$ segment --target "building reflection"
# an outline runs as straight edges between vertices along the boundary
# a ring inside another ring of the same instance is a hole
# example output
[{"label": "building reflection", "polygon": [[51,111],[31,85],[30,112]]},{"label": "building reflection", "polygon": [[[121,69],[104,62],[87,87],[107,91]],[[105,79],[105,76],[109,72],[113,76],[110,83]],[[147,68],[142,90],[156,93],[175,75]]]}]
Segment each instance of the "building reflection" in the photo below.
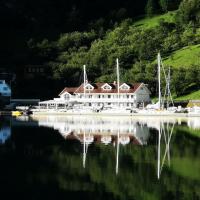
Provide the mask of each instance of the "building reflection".
[{"label": "building reflection", "polygon": [[10,119],[8,119],[4,118],[6,119],[1,119],[0,122],[0,144],[5,144],[6,141],[10,138],[11,134],[11,132]]},{"label": "building reflection", "polygon": [[157,166],[157,178],[160,179],[160,178],[164,164],[170,166],[170,143],[172,138],[175,125],[179,125],[183,124],[195,129],[199,127],[200,122],[200,118],[187,118],[183,119],[179,118],[172,118],[146,117],[135,118],[127,117],[105,117],[83,116],[55,116],[42,116],[29,118],[24,116],[18,118],[13,121],[13,125],[18,126],[27,125],[32,126],[47,127],[52,128],[60,133],[64,139],[69,140],[78,140],[82,145],[82,162],[83,168],[86,168],[87,159],[87,155],[90,145],[94,143],[100,143],[104,145],[111,145],[115,148],[116,156],[116,167],[115,171],[117,175],[119,171],[120,162],[119,164],[120,151],[121,147],[129,144],[136,145],[142,145],[140,146],[148,145],[149,139],[152,133],[151,129],[157,135],[153,138],[157,141],[156,145],[157,159],[156,158]]}]

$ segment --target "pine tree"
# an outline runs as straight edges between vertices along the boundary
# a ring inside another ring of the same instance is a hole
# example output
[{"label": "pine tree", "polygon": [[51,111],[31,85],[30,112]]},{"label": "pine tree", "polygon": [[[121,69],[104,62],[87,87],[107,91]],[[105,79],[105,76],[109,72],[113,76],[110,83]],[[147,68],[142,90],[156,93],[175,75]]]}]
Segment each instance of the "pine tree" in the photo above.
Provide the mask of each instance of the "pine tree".
[{"label": "pine tree", "polygon": [[162,11],[167,12],[167,11],[176,10],[178,7],[181,1],[182,0],[159,0],[159,4],[162,10]]},{"label": "pine tree", "polygon": [[146,6],[146,13],[148,17],[149,15],[149,17],[153,15],[154,14],[155,14],[156,9],[155,0],[148,0]]},{"label": "pine tree", "polygon": [[159,0],[159,3],[161,7],[162,11],[167,12],[168,10],[168,6],[169,0]]}]

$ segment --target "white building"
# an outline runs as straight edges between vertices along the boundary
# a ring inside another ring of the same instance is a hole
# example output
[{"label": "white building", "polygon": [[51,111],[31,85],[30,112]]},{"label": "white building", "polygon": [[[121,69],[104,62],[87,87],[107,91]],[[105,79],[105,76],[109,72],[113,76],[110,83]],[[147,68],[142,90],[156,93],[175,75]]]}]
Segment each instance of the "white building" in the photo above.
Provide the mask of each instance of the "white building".
[{"label": "white building", "polygon": [[82,84],[76,88],[64,88],[63,91],[59,94],[59,98],[54,98],[53,100],[45,101],[39,103],[40,107],[51,109],[52,108],[65,108],[71,105],[78,104],[76,105],[83,104],[86,106],[97,107],[108,107],[119,106],[125,108],[134,108],[140,105],[147,105],[150,101],[150,91],[144,83],[137,83],[131,84],[123,83],[119,84],[119,90],[116,83],[87,83],[86,85]]},{"label": "white building", "polygon": [[9,86],[5,81],[6,80],[0,80],[0,96],[9,97],[11,96],[11,90]]}]

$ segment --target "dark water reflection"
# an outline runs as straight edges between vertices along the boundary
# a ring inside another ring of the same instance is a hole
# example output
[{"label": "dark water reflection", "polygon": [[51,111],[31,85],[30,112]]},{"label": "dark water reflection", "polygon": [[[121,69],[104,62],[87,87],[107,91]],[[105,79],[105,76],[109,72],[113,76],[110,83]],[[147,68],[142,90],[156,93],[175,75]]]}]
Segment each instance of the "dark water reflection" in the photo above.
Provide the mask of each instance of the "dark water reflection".
[{"label": "dark water reflection", "polygon": [[50,117],[30,118],[2,118],[0,122],[0,161],[1,179],[0,177],[1,195],[8,199],[14,198],[27,199],[119,199],[134,199],[138,200],[159,199],[200,199],[200,118],[190,118],[186,119],[166,118],[167,119],[154,118],[102,117],[64,117],[48,116]]}]

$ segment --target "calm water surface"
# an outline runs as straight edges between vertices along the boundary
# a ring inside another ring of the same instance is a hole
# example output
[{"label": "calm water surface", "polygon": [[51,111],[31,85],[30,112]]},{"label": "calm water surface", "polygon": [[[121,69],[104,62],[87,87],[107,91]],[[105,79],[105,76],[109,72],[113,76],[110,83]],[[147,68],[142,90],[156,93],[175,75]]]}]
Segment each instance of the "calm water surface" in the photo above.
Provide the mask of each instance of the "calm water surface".
[{"label": "calm water surface", "polygon": [[55,116],[34,117],[36,118],[21,117],[17,118],[0,118],[0,167],[1,173],[0,180],[1,196],[4,199],[13,199],[13,198],[37,200],[52,199],[99,199],[120,200],[122,199],[149,200],[165,199],[200,200],[200,118],[188,118],[184,119],[174,118],[160,118],[98,117],[68,116],[63,117]]}]

